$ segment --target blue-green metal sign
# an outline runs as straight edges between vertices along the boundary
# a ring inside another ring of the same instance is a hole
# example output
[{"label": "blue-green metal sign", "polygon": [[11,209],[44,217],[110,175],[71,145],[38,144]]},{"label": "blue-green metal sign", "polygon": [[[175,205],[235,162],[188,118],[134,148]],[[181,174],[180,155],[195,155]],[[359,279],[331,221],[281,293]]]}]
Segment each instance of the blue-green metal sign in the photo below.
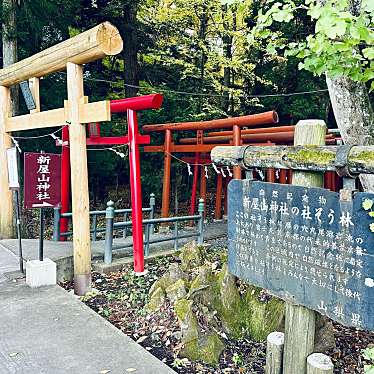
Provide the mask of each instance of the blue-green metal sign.
[{"label": "blue-green metal sign", "polygon": [[285,300],[311,308],[345,325],[369,329],[374,329],[374,233],[369,229],[374,220],[369,214],[373,208],[374,194],[364,193],[357,193],[342,200],[340,194],[320,188],[310,188],[245,180],[232,180],[229,185],[229,208],[228,223],[229,245],[229,270],[235,275],[253,284],[269,290],[273,294]]}]

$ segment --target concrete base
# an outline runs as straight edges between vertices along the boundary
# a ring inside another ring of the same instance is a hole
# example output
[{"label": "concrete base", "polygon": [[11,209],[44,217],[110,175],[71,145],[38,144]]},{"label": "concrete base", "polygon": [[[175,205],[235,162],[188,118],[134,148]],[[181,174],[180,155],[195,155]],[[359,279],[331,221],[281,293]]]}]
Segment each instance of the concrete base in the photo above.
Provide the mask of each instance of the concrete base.
[{"label": "concrete base", "polygon": [[51,260],[47,258],[42,261],[36,260],[28,261],[26,264],[26,284],[33,288],[50,285],[56,285],[56,263]]}]

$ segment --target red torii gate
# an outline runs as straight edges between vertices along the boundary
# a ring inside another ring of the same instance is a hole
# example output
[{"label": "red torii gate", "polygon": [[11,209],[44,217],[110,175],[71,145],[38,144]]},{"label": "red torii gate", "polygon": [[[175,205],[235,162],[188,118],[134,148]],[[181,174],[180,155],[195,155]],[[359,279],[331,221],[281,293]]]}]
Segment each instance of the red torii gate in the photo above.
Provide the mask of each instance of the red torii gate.
[{"label": "red torii gate", "polygon": [[[157,152],[164,153],[164,170],[162,204],[162,217],[167,217],[169,213],[171,160],[172,153],[194,153],[194,157],[182,157],[182,160],[194,166],[194,173],[191,197],[190,214],[194,213],[198,176],[198,164],[204,164],[204,155],[218,145],[223,146],[248,144],[249,145],[269,145],[293,143],[295,125],[278,125],[278,116],[275,110],[261,113],[237,117],[226,118],[206,121],[158,124],[144,125],[142,129],[145,133],[160,132],[165,132],[164,144],[158,145],[149,145],[144,147],[144,152]],[[266,181],[274,182],[278,179],[280,183],[289,183],[292,176],[292,170],[280,170],[277,178],[275,169],[266,169]],[[215,218],[221,219],[221,197],[223,186],[222,174],[217,174]],[[172,133],[178,131],[196,131],[196,137],[181,138],[178,143],[173,142]],[[203,168],[201,168],[200,185],[201,196],[205,201],[206,185]],[[326,188],[335,188],[333,182],[337,176],[326,174]],[[335,144],[337,140],[333,134],[326,134],[326,144]],[[241,171],[240,167],[233,167],[233,179],[241,179]]]},{"label": "red torii gate", "polygon": [[[88,145],[115,145],[128,144],[129,148],[130,176],[130,184],[132,211],[134,263],[134,270],[137,275],[144,273],[143,235],[142,218],[142,198],[140,172],[140,166],[139,145],[150,144],[150,135],[143,135],[139,133],[137,117],[137,111],[160,108],[163,100],[163,96],[159,94],[153,94],[138,97],[115,100],[110,100],[110,109],[111,113],[127,113],[128,131],[127,135],[116,137],[100,137],[100,124],[90,124],[90,136],[85,143]],[[67,125],[62,131],[61,184],[61,213],[65,213],[69,211],[70,199],[70,156],[68,147],[69,131]],[[68,220],[62,217],[60,225],[60,232],[64,232],[68,231]],[[59,240],[65,240],[62,236]]]}]

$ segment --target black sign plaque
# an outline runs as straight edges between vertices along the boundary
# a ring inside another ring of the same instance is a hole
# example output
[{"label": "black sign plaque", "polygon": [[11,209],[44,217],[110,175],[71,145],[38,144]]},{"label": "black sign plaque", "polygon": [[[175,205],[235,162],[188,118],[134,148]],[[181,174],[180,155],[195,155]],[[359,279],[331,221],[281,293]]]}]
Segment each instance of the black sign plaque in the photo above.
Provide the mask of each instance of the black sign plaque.
[{"label": "black sign plaque", "polygon": [[231,273],[253,284],[269,290],[273,294],[287,301],[305,306],[329,317],[345,325],[374,330],[374,231],[374,198],[374,194],[366,193],[356,193],[351,200],[340,200],[340,194],[320,188],[309,188],[298,186],[267,183],[248,180],[232,180],[229,185],[228,237],[229,241],[229,269]]},{"label": "black sign plaque", "polygon": [[20,87],[28,110],[32,110],[36,109],[36,106],[34,98],[31,91],[29,87],[28,81],[23,81],[21,82],[20,83]]}]

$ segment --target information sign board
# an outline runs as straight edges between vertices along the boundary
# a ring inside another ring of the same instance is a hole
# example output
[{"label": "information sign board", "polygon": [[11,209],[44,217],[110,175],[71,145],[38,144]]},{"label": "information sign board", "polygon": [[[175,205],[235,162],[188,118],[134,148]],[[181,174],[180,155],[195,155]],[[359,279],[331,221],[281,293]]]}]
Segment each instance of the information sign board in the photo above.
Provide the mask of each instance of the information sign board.
[{"label": "information sign board", "polygon": [[61,176],[60,155],[48,153],[24,153],[24,205],[26,209],[35,208],[53,207],[57,205],[61,202],[61,191],[60,184]]},{"label": "information sign board", "polygon": [[20,185],[19,186],[18,166],[17,155],[17,151],[16,147],[12,147],[12,148],[7,149],[7,157],[8,177],[9,189],[19,189]]},{"label": "information sign board", "polygon": [[229,185],[229,205],[228,224],[229,246],[229,269],[231,273],[253,284],[269,290],[269,292],[287,301],[313,309],[345,325],[374,330],[374,235],[369,226],[374,223],[374,219],[369,214],[374,207],[374,194],[366,193],[356,193],[351,200],[340,200],[340,194],[320,188],[310,188],[245,180],[232,180]]}]

